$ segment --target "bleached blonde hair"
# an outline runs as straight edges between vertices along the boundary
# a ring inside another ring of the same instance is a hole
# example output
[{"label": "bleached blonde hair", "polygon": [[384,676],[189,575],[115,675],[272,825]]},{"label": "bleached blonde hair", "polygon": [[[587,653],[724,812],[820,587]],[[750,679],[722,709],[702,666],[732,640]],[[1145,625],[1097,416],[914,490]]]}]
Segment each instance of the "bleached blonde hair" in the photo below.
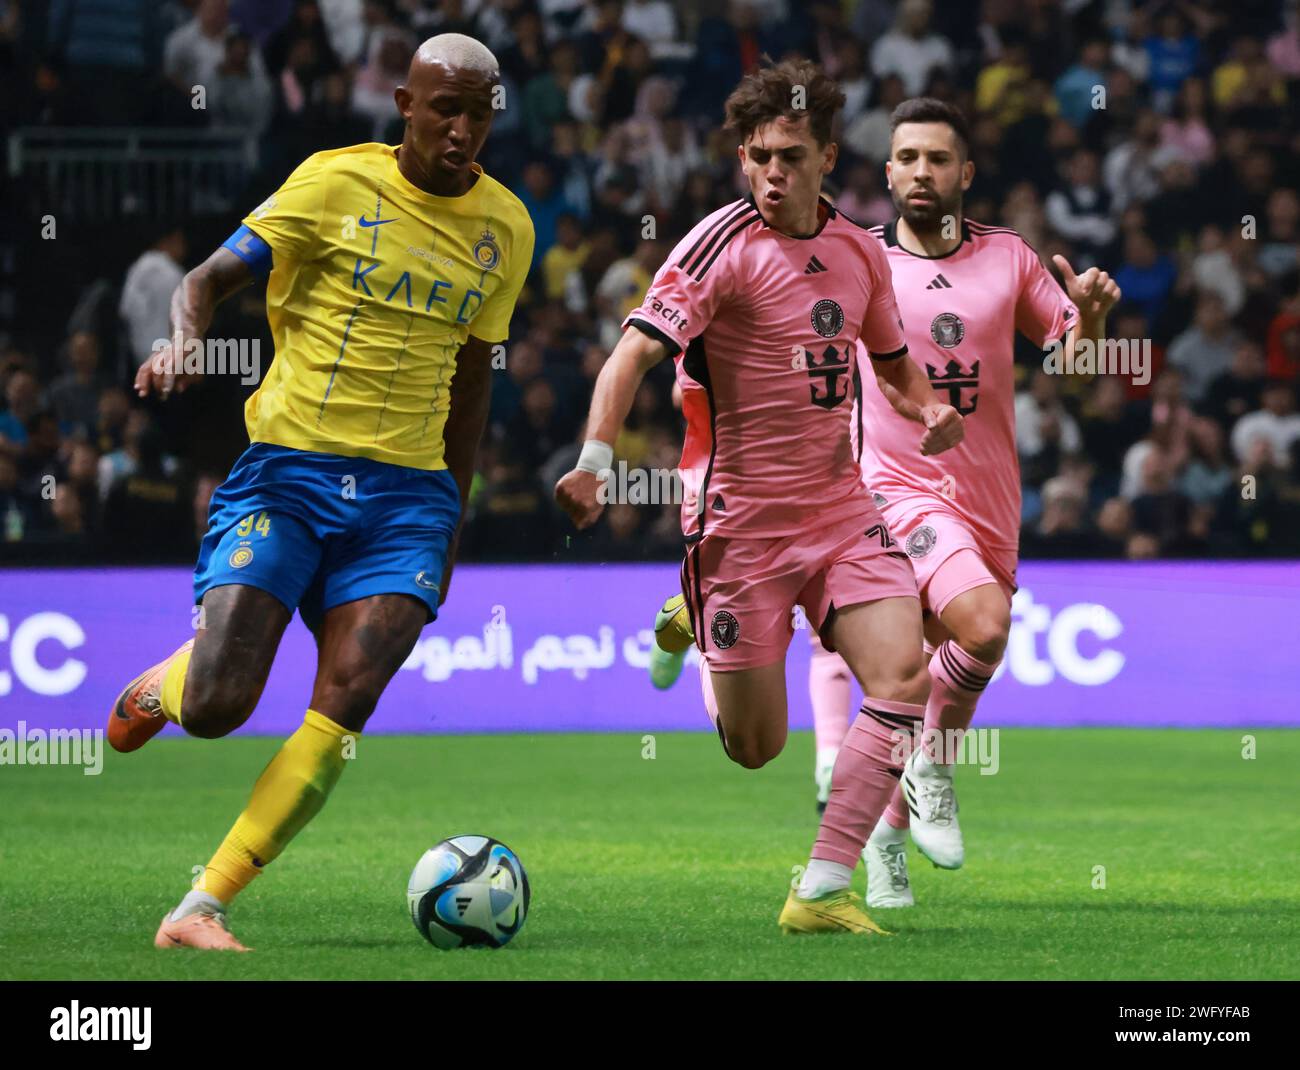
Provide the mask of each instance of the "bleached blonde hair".
[{"label": "bleached blonde hair", "polygon": [[475,38],[460,33],[443,33],[425,40],[416,51],[416,59],[423,63],[438,63],[453,69],[461,69],[479,72],[494,78],[499,75],[499,64],[493,52]]}]

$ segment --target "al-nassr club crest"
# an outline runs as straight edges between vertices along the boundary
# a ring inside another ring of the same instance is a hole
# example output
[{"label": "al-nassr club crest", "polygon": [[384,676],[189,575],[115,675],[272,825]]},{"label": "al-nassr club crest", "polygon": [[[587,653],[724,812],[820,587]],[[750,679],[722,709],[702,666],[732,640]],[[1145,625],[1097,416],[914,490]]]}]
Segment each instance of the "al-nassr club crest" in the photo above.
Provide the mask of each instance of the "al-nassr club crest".
[{"label": "al-nassr club crest", "polygon": [[491,270],[496,267],[499,262],[501,254],[494,235],[490,228],[485,228],[479,240],[473,247],[473,255],[478,265],[484,270]]}]

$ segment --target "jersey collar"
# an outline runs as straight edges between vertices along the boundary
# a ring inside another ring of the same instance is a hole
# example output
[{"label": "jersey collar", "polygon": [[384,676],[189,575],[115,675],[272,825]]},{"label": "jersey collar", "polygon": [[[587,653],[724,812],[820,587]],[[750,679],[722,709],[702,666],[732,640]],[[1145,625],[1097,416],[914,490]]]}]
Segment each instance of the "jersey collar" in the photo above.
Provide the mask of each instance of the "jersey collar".
[{"label": "jersey collar", "polygon": [[[811,240],[819,236],[827,224],[839,214],[837,210],[831,202],[824,197],[819,197],[819,224],[816,230],[810,235],[800,236],[790,235],[783,232],[773,231],[781,236],[794,240]],[[751,192],[743,199],[758,212],[761,228],[772,229],[758,208]]]},{"label": "jersey collar", "polygon": [[947,253],[936,256],[928,256],[912,252],[901,245],[897,239],[897,229],[898,217],[885,224],[884,231],[884,239],[887,247],[896,247],[909,255],[919,259],[928,260],[941,260],[952,256],[958,252],[971,238],[965,217],[962,218],[960,239],[957,246]]},{"label": "jersey collar", "polygon": [[478,196],[485,184],[485,174],[481,166],[476,162],[471,162],[471,170],[477,175],[477,179],[465,193],[457,196],[443,196],[431,193],[414,186],[401,172],[397,159],[401,145],[389,146],[389,157],[396,180],[403,189],[414,198],[433,204],[467,203],[473,198]]}]

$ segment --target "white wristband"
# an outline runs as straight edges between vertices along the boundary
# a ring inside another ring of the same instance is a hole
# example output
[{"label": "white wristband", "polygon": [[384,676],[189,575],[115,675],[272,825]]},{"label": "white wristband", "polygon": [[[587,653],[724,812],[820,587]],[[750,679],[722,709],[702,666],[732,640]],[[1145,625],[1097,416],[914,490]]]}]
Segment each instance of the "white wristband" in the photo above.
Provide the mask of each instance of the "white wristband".
[{"label": "white wristband", "polygon": [[575,466],[576,470],[586,471],[597,474],[612,467],[613,451],[611,446],[598,440],[586,440],[583,445],[579,458]]}]

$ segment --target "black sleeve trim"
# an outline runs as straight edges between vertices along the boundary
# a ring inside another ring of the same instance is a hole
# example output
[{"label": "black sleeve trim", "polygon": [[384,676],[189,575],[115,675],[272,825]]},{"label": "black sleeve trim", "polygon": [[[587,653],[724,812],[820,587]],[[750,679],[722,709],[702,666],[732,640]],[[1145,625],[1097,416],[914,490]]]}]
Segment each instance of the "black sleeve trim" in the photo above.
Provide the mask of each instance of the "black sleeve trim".
[{"label": "black sleeve trim", "polygon": [[638,318],[631,318],[628,322],[629,326],[634,326],[650,337],[660,342],[667,348],[667,357],[674,358],[681,350],[680,345],[663,331],[648,322]]},{"label": "black sleeve trim", "polygon": [[900,358],[908,353],[908,347],[905,345],[899,349],[888,353],[880,354],[870,351],[869,352],[870,359],[874,361],[891,361]]}]

